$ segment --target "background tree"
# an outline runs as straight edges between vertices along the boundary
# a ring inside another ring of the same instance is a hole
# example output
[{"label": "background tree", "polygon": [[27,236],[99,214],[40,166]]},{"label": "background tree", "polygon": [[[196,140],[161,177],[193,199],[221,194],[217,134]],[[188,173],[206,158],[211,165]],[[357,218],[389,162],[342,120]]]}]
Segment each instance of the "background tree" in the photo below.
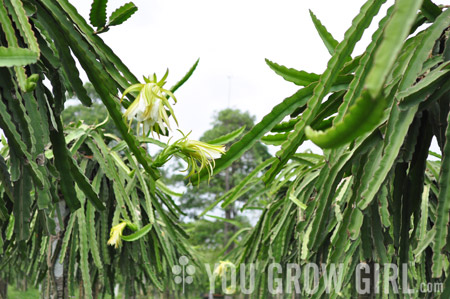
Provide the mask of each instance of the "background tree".
[{"label": "background tree", "polygon": [[[102,126],[106,133],[111,133],[120,137],[120,133],[112,120],[108,116],[108,112],[105,106],[101,101],[100,97],[95,90],[94,86],[89,82],[87,82],[83,85],[88,95],[92,100],[92,104],[90,107],[80,104],[79,99],[75,95],[71,98],[69,98],[68,104],[62,112],[61,114],[64,124],[76,123],[81,120],[83,120],[85,124],[92,125],[98,124],[106,120],[108,121]],[[74,104],[71,100],[76,101]]]},{"label": "background tree", "polygon": [[[205,182],[197,186],[189,186],[186,191],[180,199],[180,207],[192,218],[196,219],[201,212],[234,187],[254,169],[258,165],[265,160],[270,157],[266,146],[258,142],[254,147],[237,160],[228,168],[210,179],[209,183]],[[220,111],[215,115],[211,124],[212,128],[206,131],[199,140],[207,142],[212,141],[220,137],[242,128],[245,127],[244,132],[248,132],[254,125],[255,117],[246,112],[235,109],[228,108]],[[190,226],[193,231],[192,234],[197,236],[195,239],[198,245],[205,244],[205,248],[222,248],[228,241],[231,236],[236,230],[236,226],[230,222],[221,220],[216,220],[212,223],[213,219],[207,219]],[[250,225],[244,214],[238,217],[238,205],[232,203],[225,210],[225,219],[230,220],[235,220],[245,225]],[[210,225],[208,231],[213,234],[218,236],[211,238],[199,231],[204,228],[205,221]],[[251,196],[244,196],[240,198],[240,202],[247,202]],[[230,142],[226,144],[227,149],[231,143]],[[210,241],[213,240],[218,243],[214,244]],[[198,238],[198,236],[204,236],[204,238]],[[178,175],[177,180],[181,179]]]}]

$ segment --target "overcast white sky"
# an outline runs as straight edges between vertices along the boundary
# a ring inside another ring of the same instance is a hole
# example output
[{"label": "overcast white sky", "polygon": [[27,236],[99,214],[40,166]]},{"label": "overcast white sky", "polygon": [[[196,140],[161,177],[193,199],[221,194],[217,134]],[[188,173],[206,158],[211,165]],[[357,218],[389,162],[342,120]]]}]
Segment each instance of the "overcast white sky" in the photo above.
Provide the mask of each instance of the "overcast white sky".
[{"label": "overcast white sky", "polygon": [[[137,77],[155,72],[161,77],[168,67],[170,71],[167,85],[171,86],[187,72],[196,59],[200,57],[200,63],[194,75],[176,94],[179,101],[174,107],[182,132],[194,131],[191,136],[197,138],[209,127],[215,112],[228,107],[247,111],[256,116],[258,121],[270,111],[272,107],[298,90],[297,86],[284,80],[273,72],[265,63],[264,58],[301,70],[322,73],[330,57],[312,23],[308,10],[311,9],[338,41],[342,39],[345,32],[365,1],[358,0],[346,1],[324,0],[285,0],[281,1],[251,0],[229,0],[225,1],[209,0],[157,0],[149,1],[133,1],[139,9],[128,21],[117,27],[113,27],[101,36]],[[373,25],[366,33],[355,51],[358,55],[365,49],[375,28]],[[88,18],[91,1],[80,1],[75,3],[83,17]],[[108,16],[126,1],[110,0],[108,4]],[[380,14],[384,16],[385,6]],[[378,23],[379,17],[374,23]]]}]

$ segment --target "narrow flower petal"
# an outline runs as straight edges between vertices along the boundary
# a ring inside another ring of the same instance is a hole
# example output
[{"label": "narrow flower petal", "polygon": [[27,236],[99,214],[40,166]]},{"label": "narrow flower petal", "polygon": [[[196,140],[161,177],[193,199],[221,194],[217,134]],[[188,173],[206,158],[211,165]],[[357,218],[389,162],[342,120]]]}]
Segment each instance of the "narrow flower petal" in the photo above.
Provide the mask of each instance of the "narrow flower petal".
[{"label": "narrow flower petal", "polygon": [[122,96],[122,100],[127,93],[132,92],[139,91],[139,94],[125,112],[124,115],[130,121],[134,119],[138,122],[138,132],[140,124],[142,124],[143,130],[143,134],[147,135],[150,133],[155,131],[155,125],[159,126],[159,131],[164,133],[171,129],[168,112],[166,112],[166,107],[178,126],[178,122],[174,114],[174,112],[166,96],[172,97],[176,104],[176,98],[171,92],[163,88],[162,88],[168,75],[167,71],[162,80],[157,81],[156,76],[144,78],[145,84],[136,84],[132,85],[125,90]]},{"label": "narrow flower petal", "polygon": [[222,145],[213,145],[203,142],[195,140],[191,140],[187,138],[189,134],[179,140],[175,143],[180,149],[181,153],[185,155],[187,159],[188,163],[188,168],[190,171],[187,177],[189,177],[195,174],[199,174],[202,169],[206,168],[211,177],[215,163],[214,159],[220,158],[221,155],[225,153],[225,147]]},{"label": "narrow flower petal", "polygon": [[121,100],[122,101],[125,95],[131,92],[138,91],[140,91],[142,88],[144,84],[134,84],[132,85],[126,89],[124,91],[122,95]]}]

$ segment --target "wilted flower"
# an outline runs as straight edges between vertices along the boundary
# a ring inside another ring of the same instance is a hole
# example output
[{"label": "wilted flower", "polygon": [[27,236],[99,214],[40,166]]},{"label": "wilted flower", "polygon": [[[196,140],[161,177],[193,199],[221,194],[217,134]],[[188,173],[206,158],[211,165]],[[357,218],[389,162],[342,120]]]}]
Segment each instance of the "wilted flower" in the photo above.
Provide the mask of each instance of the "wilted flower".
[{"label": "wilted flower", "polygon": [[173,93],[168,90],[163,88],[166,82],[165,81],[168,75],[168,70],[161,80],[157,82],[156,74],[153,74],[152,78],[148,77],[144,77],[145,84],[140,84],[142,83],[132,85],[124,91],[121,100],[127,93],[134,92],[139,92],[137,97],[124,113],[124,115],[129,121],[130,126],[133,119],[138,120],[138,133],[141,123],[143,128],[143,134],[147,134],[154,131],[157,127],[160,129],[155,131],[165,134],[166,128],[171,129],[166,108],[167,108],[173,118],[178,126],[178,123],[171,106],[166,95],[173,98],[175,104],[177,101]]},{"label": "wilted flower", "polygon": [[112,227],[110,233],[110,238],[107,243],[108,245],[115,246],[115,248],[117,248],[121,245],[123,233],[123,231],[127,226],[130,230],[134,231],[138,230],[138,226],[135,224],[131,222],[126,220],[121,220],[123,221],[119,224]]},{"label": "wilted flower", "polygon": [[225,289],[225,293],[229,295],[231,295],[235,293],[236,291],[236,286],[232,285],[233,286],[230,286]]},{"label": "wilted flower", "polygon": [[188,167],[186,170],[190,168],[191,169],[187,177],[189,177],[194,174],[198,174],[205,167],[211,177],[215,163],[214,159],[220,158],[225,152],[225,147],[222,145],[214,145],[199,141],[193,140],[188,139],[188,134],[183,137],[175,143],[179,146],[181,153],[185,155],[188,161]]},{"label": "wilted flower", "polygon": [[123,231],[125,228],[127,224],[126,222],[123,222],[119,224],[112,227],[110,233],[110,238],[107,243],[108,245],[115,246],[115,248],[118,248],[121,244],[121,238]]},{"label": "wilted flower", "polygon": [[222,277],[221,276],[225,275],[227,267],[228,268],[234,268],[235,266],[233,263],[228,260],[224,261],[220,261],[219,264],[214,271],[214,275]]}]

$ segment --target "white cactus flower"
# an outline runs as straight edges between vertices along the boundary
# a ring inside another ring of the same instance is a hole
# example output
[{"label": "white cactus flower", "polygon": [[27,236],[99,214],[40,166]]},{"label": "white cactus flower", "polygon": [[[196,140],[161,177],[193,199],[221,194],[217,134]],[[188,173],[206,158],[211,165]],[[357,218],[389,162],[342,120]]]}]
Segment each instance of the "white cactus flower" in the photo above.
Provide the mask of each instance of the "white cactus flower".
[{"label": "white cactus flower", "polygon": [[155,73],[152,78],[148,77],[143,77],[146,83],[142,84],[140,83],[132,85],[126,89],[123,93],[121,101],[126,94],[139,91],[138,95],[133,102],[124,113],[124,117],[126,117],[131,127],[131,121],[136,120],[138,123],[138,131],[141,124],[142,124],[143,132],[144,135],[154,132],[165,134],[167,129],[171,130],[167,110],[168,110],[178,126],[178,123],[171,106],[166,95],[173,98],[173,99],[176,104],[176,99],[172,92],[163,88],[168,73],[168,71],[160,81],[157,81]]}]

